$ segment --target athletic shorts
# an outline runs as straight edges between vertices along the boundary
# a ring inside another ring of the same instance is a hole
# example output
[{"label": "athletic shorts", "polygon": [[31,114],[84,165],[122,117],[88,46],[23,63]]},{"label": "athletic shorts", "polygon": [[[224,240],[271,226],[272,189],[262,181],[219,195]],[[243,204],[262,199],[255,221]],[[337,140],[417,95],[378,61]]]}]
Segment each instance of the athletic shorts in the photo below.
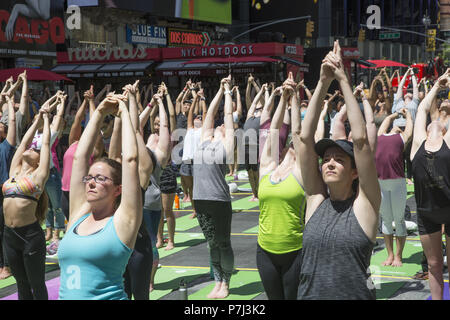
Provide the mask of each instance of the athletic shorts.
[{"label": "athletic shorts", "polygon": [[417,216],[417,220],[419,235],[424,235],[434,233],[440,231],[443,225],[445,225],[445,231],[446,235],[450,237],[450,208],[446,208],[442,209],[439,209],[429,213],[427,212],[421,212],[418,210]]},{"label": "athletic shorts", "polygon": [[173,169],[172,165],[169,164],[163,171],[160,178],[160,187],[161,193],[167,194],[171,194],[176,193],[177,187],[176,173]]},{"label": "athletic shorts", "polygon": [[183,162],[180,166],[180,170],[179,171],[181,176],[193,176],[193,164],[190,162],[192,161],[185,161],[187,162]]}]

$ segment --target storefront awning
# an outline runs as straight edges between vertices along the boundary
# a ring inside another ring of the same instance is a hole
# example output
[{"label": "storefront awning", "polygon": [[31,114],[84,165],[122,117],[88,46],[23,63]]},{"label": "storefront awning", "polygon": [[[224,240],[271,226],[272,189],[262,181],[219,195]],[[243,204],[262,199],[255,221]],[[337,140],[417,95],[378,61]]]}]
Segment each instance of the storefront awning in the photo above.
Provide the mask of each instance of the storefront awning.
[{"label": "storefront awning", "polygon": [[91,77],[95,74],[100,77],[123,76],[141,76],[144,74],[144,70],[154,63],[154,61],[142,61],[144,62],[120,63],[94,64],[64,64],[55,66],[52,70],[53,72],[62,74],[66,74],[70,77],[78,78],[81,77]]},{"label": "storefront awning", "polygon": [[182,60],[184,61],[167,61],[163,62],[158,66],[157,66],[155,70],[160,71],[167,70],[188,69],[203,69],[209,67],[209,63],[199,63],[195,62],[188,65],[186,63],[190,61]]},{"label": "storefront awning", "polygon": [[238,57],[216,58],[202,58],[184,62],[184,64],[188,65],[191,64],[208,63],[213,64],[228,64],[233,63],[233,64],[237,63],[238,64],[243,63],[241,64],[257,63],[274,62],[278,62],[279,60],[268,57],[259,57],[255,56],[257,57]]}]

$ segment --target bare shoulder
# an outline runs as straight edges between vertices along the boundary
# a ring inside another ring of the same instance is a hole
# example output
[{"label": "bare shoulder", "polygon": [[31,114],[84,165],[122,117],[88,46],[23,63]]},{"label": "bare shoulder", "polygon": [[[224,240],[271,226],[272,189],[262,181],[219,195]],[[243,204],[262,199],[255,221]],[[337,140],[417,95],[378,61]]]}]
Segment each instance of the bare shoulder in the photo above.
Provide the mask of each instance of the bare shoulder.
[{"label": "bare shoulder", "polygon": [[309,220],[318,208],[326,198],[327,197],[323,194],[315,194],[317,195],[307,196],[307,203],[305,215],[305,225]]}]

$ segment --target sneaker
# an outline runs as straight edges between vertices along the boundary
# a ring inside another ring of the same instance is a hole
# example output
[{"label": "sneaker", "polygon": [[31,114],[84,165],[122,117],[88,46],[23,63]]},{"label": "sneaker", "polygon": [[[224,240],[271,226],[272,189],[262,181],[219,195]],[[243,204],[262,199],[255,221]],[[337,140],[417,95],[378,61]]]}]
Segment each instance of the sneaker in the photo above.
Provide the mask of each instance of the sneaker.
[{"label": "sneaker", "polygon": [[52,256],[56,255],[59,245],[59,241],[54,241],[49,245],[48,245],[46,249],[47,253],[48,256]]}]

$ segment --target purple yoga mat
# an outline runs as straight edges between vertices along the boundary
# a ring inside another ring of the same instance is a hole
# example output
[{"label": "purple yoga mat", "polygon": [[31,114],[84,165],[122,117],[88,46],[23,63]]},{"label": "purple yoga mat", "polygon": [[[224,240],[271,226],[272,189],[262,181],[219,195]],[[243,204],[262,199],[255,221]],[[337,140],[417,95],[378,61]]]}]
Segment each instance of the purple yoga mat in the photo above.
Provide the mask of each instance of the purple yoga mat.
[{"label": "purple yoga mat", "polygon": [[[450,300],[449,288],[449,284],[448,282],[444,282],[443,296],[443,300]],[[432,299],[431,295],[430,295],[427,300],[431,300]]]},{"label": "purple yoga mat", "polygon": [[[58,296],[60,283],[60,279],[61,278],[57,277],[56,278],[46,281],[46,284],[48,292],[48,299],[51,300],[58,300]],[[9,296],[1,298],[0,300],[18,300],[18,294],[16,293]]]}]

